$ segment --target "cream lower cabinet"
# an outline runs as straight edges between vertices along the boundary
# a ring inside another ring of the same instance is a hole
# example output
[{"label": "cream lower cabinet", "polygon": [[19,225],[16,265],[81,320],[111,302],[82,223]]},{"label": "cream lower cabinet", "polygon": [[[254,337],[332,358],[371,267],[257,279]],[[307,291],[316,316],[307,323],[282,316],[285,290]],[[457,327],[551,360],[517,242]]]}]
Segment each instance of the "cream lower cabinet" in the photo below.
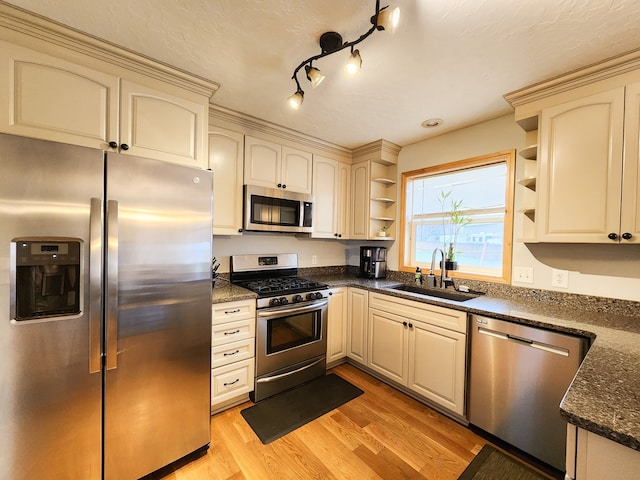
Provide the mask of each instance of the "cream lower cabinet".
[{"label": "cream lower cabinet", "polygon": [[408,388],[427,399],[459,415],[464,415],[465,402],[466,349],[467,314],[462,312],[376,293],[369,293],[368,335],[368,367],[386,377]]},{"label": "cream lower cabinet", "polygon": [[248,395],[254,388],[255,366],[255,328],[256,320],[255,299],[215,304],[212,307],[211,396],[211,411],[214,413],[235,404],[248,400]]},{"label": "cream lower cabinet", "polygon": [[348,299],[347,346],[347,358],[363,365],[367,365],[367,342],[368,320],[368,291],[358,288],[348,287]]},{"label": "cream lower cabinet", "polygon": [[[158,71],[154,78],[132,73],[130,78],[126,69],[75,53],[71,54],[64,47],[42,46],[60,57],[0,40],[0,132],[108,150],[202,168],[207,168],[208,96],[195,93],[159,79],[163,74]],[[74,61],[63,58],[72,56]]]},{"label": "cream lower cabinet", "polygon": [[568,480],[607,480],[611,479],[622,480],[637,480],[640,470],[640,452],[586,430],[574,426],[569,423],[567,439],[567,473],[565,477]]},{"label": "cream lower cabinet", "polygon": [[209,134],[209,167],[213,173],[213,235],[238,235],[242,234],[243,206],[243,170],[244,148],[244,135],[239,133],[211,126]]},{"label": "cream lower cabinet", "polygon": [[347,320],[348,310],[347,293],[348,289],[344,287],[329,289],[329,295],[327,337],[327,364],[337,363],[343,361],[347,356]]},{"label": "cream lower cabinet", "polygon": [[313,155],[313,184],[314,206],[314,230],[311,237],[320,238],[348,239],[349,213],[350,170],[351,166],[332,159]]}]

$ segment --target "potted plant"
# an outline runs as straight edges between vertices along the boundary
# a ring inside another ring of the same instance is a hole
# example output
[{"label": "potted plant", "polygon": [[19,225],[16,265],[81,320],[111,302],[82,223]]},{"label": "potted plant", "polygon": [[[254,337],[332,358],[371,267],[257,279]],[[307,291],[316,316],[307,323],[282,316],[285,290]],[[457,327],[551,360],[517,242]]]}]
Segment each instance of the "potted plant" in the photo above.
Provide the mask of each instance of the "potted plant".
[{"label": "potted plant", "polygon": [[378,236],[382,237],[386,237],[387,235],[387,233],[388,225],[383,225],[379,230],[377,234]]},{"label": "potted plant", "polygon": [[447,202],[452,192],[447,192],[441,191],[438,200],[441,205],[443,215],[442,217],[443,235],[442,239],[443,243],[443,250],[445,258],[445,266],[447,270],[457,270],[457,264],[455,257],[458,252],[456,248],[458,237],[460,230],[471,222],[471,218],[462,212],[463,200],[454,200],[452,199]]}]

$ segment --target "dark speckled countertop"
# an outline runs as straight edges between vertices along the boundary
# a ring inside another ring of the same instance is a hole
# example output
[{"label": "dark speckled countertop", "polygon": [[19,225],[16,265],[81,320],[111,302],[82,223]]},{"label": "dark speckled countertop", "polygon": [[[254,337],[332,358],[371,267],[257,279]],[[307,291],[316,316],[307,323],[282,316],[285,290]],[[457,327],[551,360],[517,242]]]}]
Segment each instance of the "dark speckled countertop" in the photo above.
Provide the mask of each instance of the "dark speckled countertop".
[{"label": "dark speckled countertop", "polygon": [[[570,423],[636,450],[640,450],[640,353],[640,309],[637,314],[605,313],[580,309],[576,304],[561,305],[545,302],[482,296],[461,303],[437,298],[426,299],[421,296],[388,288],[402,282],[387,280],[367,280],[349,274],[312,276],[314,280],[326,283],[331,287],[348,286],[360,287],[369,290],[482,315],[589,337],[593,343],[560,406],[562,416]],[[231,286],[225,281],[214,288],[214,303],[256,297],[253,293],[238,287]]]}]

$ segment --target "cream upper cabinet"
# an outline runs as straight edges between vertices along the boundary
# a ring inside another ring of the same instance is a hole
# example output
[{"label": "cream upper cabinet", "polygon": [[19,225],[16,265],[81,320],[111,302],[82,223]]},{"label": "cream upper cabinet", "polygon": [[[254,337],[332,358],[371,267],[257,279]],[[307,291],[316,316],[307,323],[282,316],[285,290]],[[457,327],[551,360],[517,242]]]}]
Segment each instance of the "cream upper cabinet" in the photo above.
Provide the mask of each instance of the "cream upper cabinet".
[{"label": "cream upper cabinet", "polygon": [[276,143],[252,137],[245,136],[245,162],[244,183],[271,188],[281,188],[296,192],[310,194],[312,190],[312,154],[299,150],[282,146]]},{"label": "cream upper cabinet", "polygon": [[213,234],[218,235],[237,235],[242,232],[243,180],[244,135],[239,133],[219,128],[211,127],[209,134],[209,167],[213,173]]},{"label": "cream upper cabinet", "polygon": [[368,239],[369,229],[369,162],[364,162],[358,164],[352,165],[351,176],[351,216],[349,236],[350,239]]},{"label": "cream upper cabinet", "polygon": [[0,41],[0,130],[6,133],[103,149],[109,148],[109,142],[118,140],[119,78],[114,76],[13,44]]},{"label": "cream upper cabinet", "polygon": [[638,153],[640,102],[640,84],[632,84],[587,96],[543,109],[540,118],[540,146],[538,158],[539,168],[537,181],[538,203],[536,210],[537,240],[543,242],[592,243],[640,243],[640,207],[638,169],[639,157]]},{"label": "cream upper cabinet", "polygon": [[330,288],[329,295],[327,337],[327,354],[326,359],[328,364],[340,361],[347,357],[347,318],[348,312],[347,291],[347,287]]},{"label": "cream upper cabinet", "polygon": [[[113,53],[103,61],[94,56],[80,54],[73,50],[48,44],[40,44],[48,53],[0,40],[0,132],[102,149],[116,149],[123,153],[206,169],[207,161],[208,96],[183,88],[171,80],[163,81],[163,66],[155,73],[147,60],[146,71],[150,76],[115,65],[119,59],[125,65],[131,58],[113,59],[118,55]],[[83,46],[77,43],[77,49],[82,50]]]},{"label": "cream upper cabinet", "polygon": [[349,191],[350,166],[329,158],[313,155],[313,184],[314,206],[314,217],[313,221],[314,229],[311,237],[325,238],[348,239]]},{"label": "cream upper cabinet", "polygon": [[202,168],[206,168],[207,164],[206,137],[208,126],[207,104],[189,100],[175,94],[170,94],[151,87],[122,79],[121,84],[120,107],[120,135],[119,140],[121,151],[127,146],[126,153],[133,155],[161,160],[178,164]]}]

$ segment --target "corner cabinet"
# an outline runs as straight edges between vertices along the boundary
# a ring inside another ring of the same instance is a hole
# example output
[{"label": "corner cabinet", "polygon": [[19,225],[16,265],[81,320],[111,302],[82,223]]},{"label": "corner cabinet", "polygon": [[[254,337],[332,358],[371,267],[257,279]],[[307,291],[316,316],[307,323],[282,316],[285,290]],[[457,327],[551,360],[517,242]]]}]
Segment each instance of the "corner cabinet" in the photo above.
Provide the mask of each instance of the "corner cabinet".
[{"label": "corner cabinet", "polygon": [[255,356],[255,326],[256,322],[255,299],[233,302],[221,303],[212,305],[211,398],[211,412],[215,413],[231,406],[249,400],[248,393],[254,390]]},{"label": "corner cabinet", "polygon": [[397,180],[397,167],[398,157],[401,147],[382,139],[358,148],[353,151],[353,163],[351,173],[351,206],[350,239],[369,240],[393,240],[396,235],[396,206],[398,192],[396,184]]},{"label": "corner cabinet", "polygon": [[369,298],[368,329],[368,368],[409,389],[428,400],[463,417],[465,410],[465,394],[467,334],[467,316],[464,312],[416,302],[395,297],[371,292]]},{"label": "corner cabinet", "polygon": [[262,139],[246,136],[245,141],[244,183],[271,188],[281,188],[300,193],[312,194],[312,154]]},{"label": "corner cabinet", "polygon": [[311,236],[315,238],[323,238],[348,239],[349,210],[350,174],[351,166],[335,160],[320,156],[314,154],[313,161],[314,228]]},{"label": "corner cabinet", "polygon": [[[127,62],[132,62],[132,70],[139,66],[131,60],[131,54],[115,67],[112,51],[102,62],[99,55],[84,55],[76,51],[31,39],[25,42],[41,48],[48,53],[1,40],[5,32],[0,31],[0,131],[6,133],[107,150],[114,149],[122,153],[202,168],[207,168],[207,151],[208,101],[214,90],[201,93],[184,88],[173,78],[164,71],[168,67],[158,66],[158,72],[146,65],[147,76],[126,69]],[[79,45],[78,50],[90,47]]]},{"label": "corner cabinet", "polygon": [[213,173],[213,235],[238,235],[242,233],[243,207],[243,172],[244,150],[244,135],[239,133],[215,127],[211,127],[209,134],[209,167]]}]

